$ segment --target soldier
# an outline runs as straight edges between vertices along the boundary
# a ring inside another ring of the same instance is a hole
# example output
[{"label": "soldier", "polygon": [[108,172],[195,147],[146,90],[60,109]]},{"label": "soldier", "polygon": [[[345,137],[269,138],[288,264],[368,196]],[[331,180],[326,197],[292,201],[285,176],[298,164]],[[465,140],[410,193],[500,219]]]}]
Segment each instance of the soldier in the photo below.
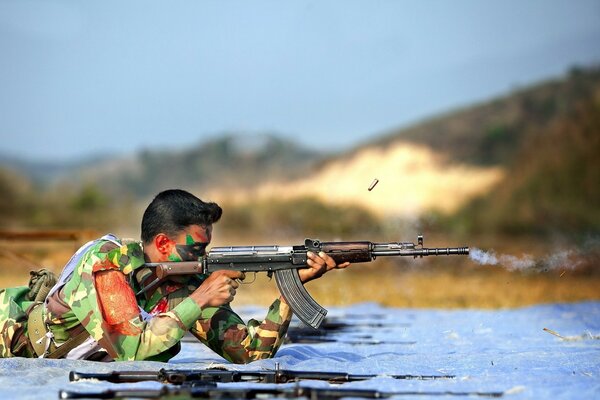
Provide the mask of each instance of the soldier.
[{"label": "soldier", "polygon": [[[276,299],[262,322],[251,320],[246,324],[229,306],[244,275],[236,271],[220,271],[204,276],[167,281],[154,290],[135,296],[141,289],[155,278],[151,269],[144,266],[145,262],[194,261],[203,255],[212,238],[212,226],[221,218],[222,209],[215,203],[206,203],[184,190],[168,190],[158,194],[144,212],[141,229],[141,242],[126,243],[112,235],[107,235],[81,247],[66,265],[57,282],[41,304],[26,300],[27,288],[13,288],[0,291],[0,356],[40,357],[82,359],[101,361],[124,360],[146,360],[167,361],[180,351],[180,341],[188,331],[221,356],[234,363],[245,363],[274,356],[282,342],[292,315],[289,307],[283,298]],[[345,268],[349,263],[336,265],[335,261],[324,253],[308,253],[307,269],[298,270],[303,283],[317,278],[333,268]]]}]

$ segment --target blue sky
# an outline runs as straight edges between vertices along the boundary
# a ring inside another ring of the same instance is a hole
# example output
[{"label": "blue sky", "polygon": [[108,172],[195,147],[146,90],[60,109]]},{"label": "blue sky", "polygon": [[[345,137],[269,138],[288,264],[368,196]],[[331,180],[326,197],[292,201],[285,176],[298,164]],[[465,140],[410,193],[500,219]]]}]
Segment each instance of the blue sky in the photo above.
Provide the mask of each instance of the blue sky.
[{"label": "blue sky", "polygon": [[394,128],[406,126],[428,117],[510,92],[514,89],[563,74],[573,65],[592,65],[600,62],[600,1],[357,1],[64,1],[0,0],[0,151],[29,159],[64,160],[85,157],[95,152],[131,153],[143,148],[182,148],[230,131],[246,133],[273,131],[315,148],[330,151],[348,149]]}]

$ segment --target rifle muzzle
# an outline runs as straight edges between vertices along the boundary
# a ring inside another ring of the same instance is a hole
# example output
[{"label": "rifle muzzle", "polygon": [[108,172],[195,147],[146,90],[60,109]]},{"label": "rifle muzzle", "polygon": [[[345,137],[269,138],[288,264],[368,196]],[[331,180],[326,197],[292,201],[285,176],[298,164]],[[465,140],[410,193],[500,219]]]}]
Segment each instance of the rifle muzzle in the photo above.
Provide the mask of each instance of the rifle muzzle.
[{"label": "rifle muzzle", "polygon": [[443,255],[469,255],[469,247],[456,247],[454,248],[425,248],[417,250],[416,256],[423,256],[436,255],[434,256]]}]

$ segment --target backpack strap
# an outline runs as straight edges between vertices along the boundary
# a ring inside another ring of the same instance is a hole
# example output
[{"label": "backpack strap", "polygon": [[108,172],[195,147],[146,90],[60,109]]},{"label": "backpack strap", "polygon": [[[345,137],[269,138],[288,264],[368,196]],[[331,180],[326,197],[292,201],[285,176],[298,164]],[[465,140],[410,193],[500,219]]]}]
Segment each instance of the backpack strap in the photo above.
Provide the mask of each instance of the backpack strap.
[{"label": "backpack strap", "polygon": [[56,283],[50,290],[48,296],[52,295],[57,291],[61,289],[72,275],[82,256],[97,243],[100,241],[109,241],[113,243],[118,246],[122,244],[118,242],[118,238],[112,234],[107,234],[100,238],[95,240],[90,241],[80,247],[67,263],[63,269]]},{"label": "backpack strap", "polygon": [[120,246],[117,237],[111,234],[107,234],[101,238],[90,241],[79,248],[66,265],[58,279],[52,274],[52,276],[46,276],[46,271],[42,270],[31,273],[30,288],[35,288],[38,290],[34,295],[36,303],[29,309],[28,316],[28,336],[36,355],[40,358],[60,358],[64,356],[73,349],[82,344],[90,335],[85,329],[77,335],[68,339],[58,347],[54,344],[52,332],[49,331],[44,320],[44,304],[48,297],[60,289],[72,275],[83,254],[99,241],[106,240]]},{"label": "backpack strap", "polygon": [[[28,314],[28,335],[35,352],[39,358],[60,358],[65,356],[72,350],[84,343],[91,336],[85,329],[80,333],[73,337],[68,338],[64,343],[57,347],[54,342],[52,333],[48,330],[44,320],[44,301],[51,295],[62,288],[73,273],[83,254],[99,241],[109,241],[120,247],[121,245],[116,236],[109,234],[99,239],[87,243],[80,248],[71,258],[63,270],[58,280],[54,280],[54,284],[40,292],[40,295],[36,296],[36,301],[40,301],[31,307]],[[142,319],[146,321],[153,317],[139,306],[138,306]]]}]

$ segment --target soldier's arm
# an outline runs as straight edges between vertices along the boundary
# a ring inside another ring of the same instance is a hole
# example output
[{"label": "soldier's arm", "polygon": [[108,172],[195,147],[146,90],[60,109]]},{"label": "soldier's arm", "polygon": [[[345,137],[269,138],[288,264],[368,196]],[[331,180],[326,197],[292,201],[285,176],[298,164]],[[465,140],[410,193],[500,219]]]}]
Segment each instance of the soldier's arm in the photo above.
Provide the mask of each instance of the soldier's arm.
[{"label": "soldier's arm", "polygon": [[234,363],[246,363],[260,359],[273,357],[281,345],[288,328],[292,313],[288,305],[279,298],[270,306],[266,318],[261,322],[252,319],[247,324],[227,305],[219,307],[210,307],[203,310],[200,317],[190,332],[211,349],[224,358]]},{"label": "soldier's arm", "polygon": [[[159,314],[145,322],[141,320],[137,303],[133,292],[123,272],[130,272],[133,257],[123,257],[124,248],[112,250],[93,267],[94,279],[103,318],[108,331],[105,336],[110,342],[116,353],[113,357],[120,360],[141,360],[153,358],[178,344],[185,333],[189,330],[220,355],[233,362],[244,363],[259,359],[273,357],[281,344],[292,315],[290,308],[285,302],[278,300],[273,303],[264,321],[260,322],[251,319],[247,325],[228,306],[210,307],[210,305],[228,303],[232,300],[231,285],[236,285],[226,272],[212,274],[202,287],[169,312]],[[203,293],[207,296],[199,296],[210,299],[208,306],[194,297]]]},{"label": "soldier's arm", "polygon": [[156,356],[168,350],[179,343],[181,339],[200,316],[201,310],[197,304],[189,299],[185,300],[171,311],[159,314],[145,322],[140,319],[140,311],[133,292],[127,281],[127,277],[119,271],[114,270],[94,273],[98,300],[107,329],[106,336],[112,344],[117,354],[112,356],[119,360],[145,360]]},{"label": "soldier's arm", "polygon": [[168,312],[159,314],[146,321],[142,320],[134,292],[128,282],[126,272],[132,271],[132,263],[139,264],[127,251],[125,247],[108,250],[104,255],[99,254],[96,258],[92,269],[93,273],[93,280],[103,323],[102,342],[108,342],[111,356],[118,360],[142,360],[154,357],[168,350],[179,343],[181,339],[200,317],[202,308],[190,298],[186,299],[177,306]]}]

